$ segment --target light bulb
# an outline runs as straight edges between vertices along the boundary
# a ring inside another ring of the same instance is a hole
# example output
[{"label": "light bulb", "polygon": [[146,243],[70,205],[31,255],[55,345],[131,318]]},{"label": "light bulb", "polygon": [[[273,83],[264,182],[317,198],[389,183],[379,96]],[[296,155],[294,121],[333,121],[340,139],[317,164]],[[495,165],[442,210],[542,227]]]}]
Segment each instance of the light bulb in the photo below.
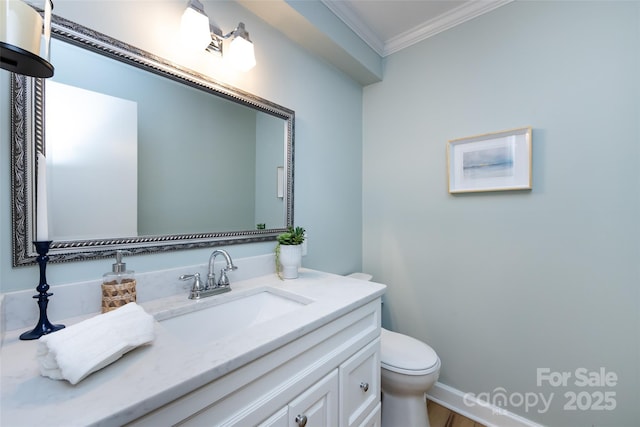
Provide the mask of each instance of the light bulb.
[{"label": "light bulb", "polygon": [[228,52],[225,54],[225,58],[230,61],[233,67],[244,72],[248,71],[256,65],[253,43],[241,37],[237,36],[231,41]]},{"label": "light bulb", "polygon": [[183,13],[181,24],[181,36],[184,43],[194,49],[202,51],[205,50],[211,41],[211,36],[208,17],[189,6]]}]

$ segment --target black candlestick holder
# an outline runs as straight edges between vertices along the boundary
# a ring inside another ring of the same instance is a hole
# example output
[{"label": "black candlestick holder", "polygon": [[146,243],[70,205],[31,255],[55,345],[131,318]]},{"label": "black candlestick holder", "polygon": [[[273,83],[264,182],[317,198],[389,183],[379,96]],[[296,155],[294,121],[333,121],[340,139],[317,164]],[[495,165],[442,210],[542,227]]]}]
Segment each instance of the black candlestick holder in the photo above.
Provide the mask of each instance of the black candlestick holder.
[{"label": "black candlestick holder", "polygon": [[47,292],[50,288],[46,279],[46,265],[49,259],[48,254],[52,241],[37,241],[34,242],[38,256],[36,259],[39,265],[40,275],[39,284],[36,288],[37,294],[32,297],[38,300],[39,312],[39,319],[37,324],[33,330],[20,335],[20,340],[34,340],[39,338],[43,335],[48,334],[63,329],[66,325],[54,325],[49,322],[47,315],[48,298],[54,294]]}]

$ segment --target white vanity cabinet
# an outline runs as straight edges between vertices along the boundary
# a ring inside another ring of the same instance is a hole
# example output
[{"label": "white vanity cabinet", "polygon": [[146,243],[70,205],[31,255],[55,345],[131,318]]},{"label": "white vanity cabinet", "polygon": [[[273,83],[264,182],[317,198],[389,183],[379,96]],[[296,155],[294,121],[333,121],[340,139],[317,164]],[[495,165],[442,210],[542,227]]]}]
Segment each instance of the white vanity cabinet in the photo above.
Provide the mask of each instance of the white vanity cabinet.
[{"label": "white vanity cabinet", "polygon": [[291,427],[336,426],[349,427],[353,426],[372,427],[380,425],[380,378],[379,339],[376,339],[306,391],[273,417],[260,425],[260,427]]},{"label": "white vanity cabinet", "polygon": [[380,297],[300,336],[280,347],[130,423],[134,426],[180,425],[189,426],[220,426],[325,427],[380,426]]}]

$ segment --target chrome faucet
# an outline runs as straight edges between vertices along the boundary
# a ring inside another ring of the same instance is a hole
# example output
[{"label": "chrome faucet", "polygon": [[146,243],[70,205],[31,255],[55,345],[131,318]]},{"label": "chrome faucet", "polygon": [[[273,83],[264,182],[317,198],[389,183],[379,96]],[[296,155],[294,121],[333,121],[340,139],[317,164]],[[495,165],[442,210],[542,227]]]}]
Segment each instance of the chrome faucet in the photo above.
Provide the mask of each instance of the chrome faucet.
[{"label": "chrome faucet", "polygon": [[[220,288],[226,288],[230,290],[230,285],[229,280],[226,273],[237,269],[227,251],[220,249],[218,249],[213,251],[209,259],[208,269],[207,282],[205,290]],[[215,259],[217,255],[223,255],[226,261],[226,266],[223,270],[221,268],[220,277],[216,284],[214,267]]]},{"label": "chrome faucet", "polygon": [[[189,295],[189,299],[198,299],[231,291],[229,279],[226,273],[237,269],[228,253],[224,250],[214,250],[209,259],[208,272],[206,285],[201,282],[199,273],[180,275],[179,280],[193,280]],[[220,277],[216,284],[214,269],[215,257],[219,254],[224,256],[227,266],[220,271]]]}]

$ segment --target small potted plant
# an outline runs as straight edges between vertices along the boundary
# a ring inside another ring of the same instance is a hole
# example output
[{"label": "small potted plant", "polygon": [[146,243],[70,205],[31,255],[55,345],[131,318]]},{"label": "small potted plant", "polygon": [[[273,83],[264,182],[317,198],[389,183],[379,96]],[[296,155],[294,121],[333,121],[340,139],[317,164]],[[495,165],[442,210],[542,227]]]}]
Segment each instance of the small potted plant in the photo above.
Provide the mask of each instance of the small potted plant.
[{"label": "small potted plant", "polygon": [[301,265],[302,251],[302,244],[305,239],[305,229],[301,227],[289,227],[287,231],[278,235],[277,238],[278,243],[275,249],[276,272],[281,279],[294,279],[298,277],[298,270]]}]

